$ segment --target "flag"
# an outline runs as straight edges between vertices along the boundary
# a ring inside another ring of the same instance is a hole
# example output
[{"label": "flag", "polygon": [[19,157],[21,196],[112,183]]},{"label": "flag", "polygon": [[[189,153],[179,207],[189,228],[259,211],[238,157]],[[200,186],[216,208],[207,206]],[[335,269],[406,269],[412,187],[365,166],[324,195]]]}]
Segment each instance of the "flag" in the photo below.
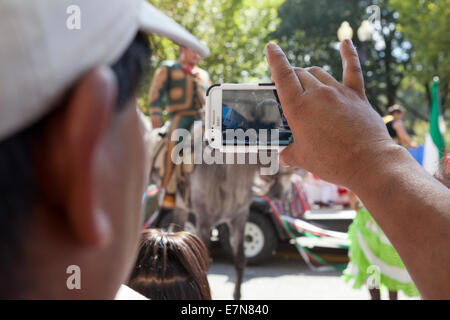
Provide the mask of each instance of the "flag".
[{"label": "flag", "polygon": [[444,142],[443,135],[445,128],[443,119],[440,114],[439,97],[438,91],[439,79],[435,78],[431,87],[431,103],[429,125],[429,131],[426,137],[424,149],[423,165],[426,171],[434,175],[437,171],[444,153]]}]

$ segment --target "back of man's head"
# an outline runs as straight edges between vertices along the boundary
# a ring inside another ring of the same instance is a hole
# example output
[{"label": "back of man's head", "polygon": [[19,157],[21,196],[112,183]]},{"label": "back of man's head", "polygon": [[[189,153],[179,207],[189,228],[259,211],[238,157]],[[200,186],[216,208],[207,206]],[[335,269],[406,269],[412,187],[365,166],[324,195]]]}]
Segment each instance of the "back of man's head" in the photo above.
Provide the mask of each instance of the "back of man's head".
[{"label": "back of man's head", "polygon": [[146,34],[157,33],[206,54],[208,50],[180,26],[143,0],[78,0],[74,6],[70,0],[0,0],[0,75],[0,298],[112,298],[129,273],[135,257],[140,220],[140,204],[145,181],[144,170],[146,163],[140,120],[136,108],[136,93],[139,81],[149,64],[150,52]]},{"label": "back of man's head", "polygon": [[[125,139],[111,140],[102,140],[106,137],[130,130],[130,125],[136,124],[131,117],[126,122],[120,119],[135,112],[135,103],[134,99],[139,80],[148,67],[150,53],[146,37],[142,35],[138,35],[120,59],[111,66],[112,73],[105,77],[102,73],[108,73],[107,69],[93,71],[82,77],[50,113],[30,126],[0,142],[0,252],[0,298],[22,293],[13,290],[23,290],[23,286],[32,286],[28,290],[33,290],[33,280],[36,276],[32,270],[35,263],[47,265],[48,261],[27,261],[26,253],[35,249],[49,251],[53,250],[52,246],[45,248],[33,248],[38,244],[42,245],[51,243],[41,242],[41,235],[36,232],[42,228],[49,228],[44,220],[48,219],[70,239],[70,233],[81,233],[77,228],[89,229],[88,225],[69,216],[74,204],[66,201],[77,188],[92,189],[94,182],[101,183],[106,181],[94,178],[98,171],[94,163],[97,151],[104,143],[112,143],[104,149],[115,148],[117,152],[127,152],[121,143]],[[137,164],[127,159],[114,159],[113,152],[100,159],[106,167],[110,165],[116,175],[120,176],[121,167],[128,165],[132,167]],[[103,246],[108,230],[98,230],[97,240],[92,234],[86,237],[82,235],[74,236],[94,247]],[[72,132],[80,137],[74,137],[64,132],[71,123],[81,129],[89,129],[83,132]],[[121,197],[105,196],[107,200],[120,205]],[[73,154],[65,151],[63,144],[70,144],[70,139],[79,140],[71,142]],[[77,196],[80,206],[96,204],[86,204],[85,196]],[[96,218],[92,211],[89,220],[102,219],[112,221],[113,217]],[[92,104],[83,113],[77,104]],[[117,86],[109,83],[108,77],[116,79]],[[77,178],[83,175],[90,181],[77,181]],[[112,227],[123,222],[106,221]],[[48,234],[46,238],[60,239],[58,235]],[[138,155],[135,150],[128,150],[128,156]],[[122,176],[121,182],[128,182],[131,177]],[[95,229],[105,228],[99,225],[91,227],[91,233]],[[99,187],[107,188],[115,186],[105,183]],[[74,163],[77,158],[76,154],[85,159]],[[95,90],[105,90],[102,94],[91,92]],[[93,171],[89,175],[79,170]],[[43,255],[35,259],[49,259]],[[28,279],[24,279],[23,274],[31,275]],[[70,225],[79,222],[79,228]],[[132,213],[137,218],[139,211]],[[95,99],[91,96],[99,94]],[[127,194],[122,194],[124,200]]]}]

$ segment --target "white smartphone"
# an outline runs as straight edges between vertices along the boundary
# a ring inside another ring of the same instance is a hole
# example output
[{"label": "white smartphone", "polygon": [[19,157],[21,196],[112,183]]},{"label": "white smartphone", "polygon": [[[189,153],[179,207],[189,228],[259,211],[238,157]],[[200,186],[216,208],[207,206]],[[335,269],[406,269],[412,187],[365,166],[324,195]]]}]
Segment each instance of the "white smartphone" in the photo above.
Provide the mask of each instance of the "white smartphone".
[{"label": "white smartphone", "polygon": [[237,153],[248,152],[257,152],[261,150],[276,150],[280,151],[292,142],[292,133],[284,116],[274,83],[261,83],[259,84],[214,84],[207,90],[205,117],[205,138],[213,148],[217,148],[222,152],[233,152]]}]

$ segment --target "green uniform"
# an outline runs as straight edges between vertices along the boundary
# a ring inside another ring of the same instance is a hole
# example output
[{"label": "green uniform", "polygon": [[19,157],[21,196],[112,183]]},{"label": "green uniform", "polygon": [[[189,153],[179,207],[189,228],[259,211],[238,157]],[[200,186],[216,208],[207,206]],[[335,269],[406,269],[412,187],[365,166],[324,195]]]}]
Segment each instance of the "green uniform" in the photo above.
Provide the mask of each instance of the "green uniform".
[{"label": "green uniform", "polygon": [[165,62],[156,72],[149,93],[149,112],[150,116],[156,115],[160,115],[164,109],[167,113],[170,120],[174,119],[177,115],[184,114],[192,115],[193,117],[198,116],[198,110],[202,108],[204,103],[203,93],[203,89],[199,81],[200,75],[182,68],[180,64],[176,62]]}]

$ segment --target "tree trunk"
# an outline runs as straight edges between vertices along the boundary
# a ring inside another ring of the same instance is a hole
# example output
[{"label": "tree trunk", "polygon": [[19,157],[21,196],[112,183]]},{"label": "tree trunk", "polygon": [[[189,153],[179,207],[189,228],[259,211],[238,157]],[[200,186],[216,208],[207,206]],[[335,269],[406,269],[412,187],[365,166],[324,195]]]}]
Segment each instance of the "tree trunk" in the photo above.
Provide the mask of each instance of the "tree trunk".
[{"label": "tree trunk", "polygon": [[392,37],[390,32],[389,34],[384,36],[385,46],[385,58],[384,56],[385,70],[386,91],[387,103],[386,108],[394,104],[396,100],[396,92],[397,86],[393,84],[392,77],[392,66],[391,68],[392,60]]}]

